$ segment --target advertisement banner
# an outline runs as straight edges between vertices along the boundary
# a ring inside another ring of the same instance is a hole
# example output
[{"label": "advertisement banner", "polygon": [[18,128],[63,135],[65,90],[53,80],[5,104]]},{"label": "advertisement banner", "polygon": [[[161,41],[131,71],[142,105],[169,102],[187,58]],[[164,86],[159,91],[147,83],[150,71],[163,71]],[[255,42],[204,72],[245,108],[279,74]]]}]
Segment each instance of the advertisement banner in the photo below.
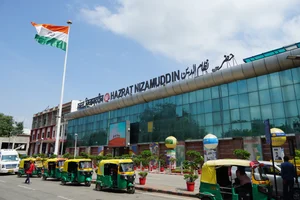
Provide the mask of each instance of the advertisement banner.
[{"label": "advertisement banner", "polygon": [[129,153],[131,156],[136,155],[137,155],[138,151],[138,147],[136,143],[135,145],[131,145],[130,148]]},{"label": "advertisement banner", "polygon": [[261,138],[259,137],[245,137],[243,138],[244,150],[245,150],[249,152],[251,154],[249,159],[251,160],[255,160],[262,161],[263,159],[262,146],[261,142]]},{"label": "advertisement banner", "polygon": [[110,125],[109,137],[108,144],[109,147],[121,147],[126,146],[126,142],[127,130],[126,122],[125,121],[123,122],[111,124]]},{"label": "advertisement banner", "polygon": [[217,153],[215,149],[207,149],[205,146],[204,148],[204,160],[205,162],[211,160],[216,160],[217,158]]},{"label": "advertisement banner", "polygon": [[98,149],[98,154],[99,156],[103,156],[104,154],[104,146],[99,146]]},{"label": "advertisement banner", "polygon": [[150,152],[151,150],[152,155],[159,155],[159,143],[157,142],[153,142],[155,143],[151,143],[149,146]]},{"label": "advertisement banner", "polygon": [[274,161],[283,161],[284,155],[284,149],[281,147],[273,147],[273,151]]}]

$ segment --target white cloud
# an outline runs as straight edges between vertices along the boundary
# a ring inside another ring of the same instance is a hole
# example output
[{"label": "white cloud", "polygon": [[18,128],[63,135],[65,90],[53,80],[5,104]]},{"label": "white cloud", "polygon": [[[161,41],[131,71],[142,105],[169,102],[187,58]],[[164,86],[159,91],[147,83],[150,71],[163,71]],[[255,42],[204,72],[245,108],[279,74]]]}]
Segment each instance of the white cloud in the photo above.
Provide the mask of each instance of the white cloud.
[{"label": "white cloud", "polygon": [[196,0],[190,0],[186,1],[178,0],[119,0],[117,4],[113,4],[115,7],[109,9],[102,6],[97,6],[91,9],[83,8],[80,11],[81,16],[90,24],[95,25],[119,35],[129,38],[138,42],[145,48],[154,53],[158,53],[180,62],[187,63],[199,62],[207,58],[216,61],[211,63],[218,64],[223,59],[223,55],[231,53],[235,54],[239,63],[246,57],[299,41],[300,35],[300,14],[298,11],[300,4],[300,0],[241,0],[218,0],[214,1]]}]

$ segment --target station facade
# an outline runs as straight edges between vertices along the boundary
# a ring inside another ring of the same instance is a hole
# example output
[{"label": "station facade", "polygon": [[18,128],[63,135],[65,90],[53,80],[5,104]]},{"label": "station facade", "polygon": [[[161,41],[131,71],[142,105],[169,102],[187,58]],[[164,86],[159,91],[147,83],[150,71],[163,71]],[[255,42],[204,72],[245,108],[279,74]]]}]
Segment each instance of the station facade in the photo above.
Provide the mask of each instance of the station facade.
[{"label": "station facade", "polygon": [[[216,67],[212,73],[206,73],[208,66],[208,60],[183,72],[177,71],[108,93],[84,101],[78,104],[78,110],[66,115],[68,126],[66,146],[68,152],[74,153],[75,134],[78,148],[77,152],[85,152],[96,155],[102,152],[117,155],[126,154],[130,152],[137,153],[149,148],[155,142],[158,146],[159,152],[163,153],[166,149],[163,141],[169,136],[176,137],[182,150],[197,150],[203,153],[203,137],[210,132],[219,138],[218,153],[218,158],[232,158],[234,149],[243,149],[245,145],[245,138],[254,137],[260,140],[258,149],[265,160],[270,158],[270,152],[264,138],[265,133],[264,120],[269,119],[271,126],[282,129],[293,140],[299,131],[300,113],[300,61],[296,55],[300,55],[300,42],[292,45],[274,50],[244,59],[245,63],[226,68]],[[230,60],[228,55],[225,63]],[[288,148],[285,148],[286,154],[288,154]],[[283,146],[288,147],[287,143]]]}]

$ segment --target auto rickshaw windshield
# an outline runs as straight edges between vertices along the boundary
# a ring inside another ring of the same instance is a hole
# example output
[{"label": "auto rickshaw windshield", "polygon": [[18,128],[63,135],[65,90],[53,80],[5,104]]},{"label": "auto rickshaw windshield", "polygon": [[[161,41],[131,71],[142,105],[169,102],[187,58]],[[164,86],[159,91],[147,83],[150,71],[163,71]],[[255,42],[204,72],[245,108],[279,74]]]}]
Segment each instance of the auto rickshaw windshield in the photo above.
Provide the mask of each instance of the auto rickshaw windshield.
[{"label": "auto rickshaw windshield", "polygon": [[120,172],[130,172],[134,171],[134,167],[133,163],[121,163],[120,166]]},{"label": "auto rickshaw windshield", "polygon": [[264,181],[268,180],[268,179],[267,175],[266,175],[261,167],[258,167],[254,168],[254,179],[257,181]]},{"label": "auto rickshaw windshield", "polygon": [[90,161],[81,161],[79,164],[80,169],[88,168],[92,168],[92,162]]},{"label": "auto rickshaw windshield", "polygon": [[63,160],[59,161],[57,163],[58,168],[59,167],[63,167],[65,161]]}]

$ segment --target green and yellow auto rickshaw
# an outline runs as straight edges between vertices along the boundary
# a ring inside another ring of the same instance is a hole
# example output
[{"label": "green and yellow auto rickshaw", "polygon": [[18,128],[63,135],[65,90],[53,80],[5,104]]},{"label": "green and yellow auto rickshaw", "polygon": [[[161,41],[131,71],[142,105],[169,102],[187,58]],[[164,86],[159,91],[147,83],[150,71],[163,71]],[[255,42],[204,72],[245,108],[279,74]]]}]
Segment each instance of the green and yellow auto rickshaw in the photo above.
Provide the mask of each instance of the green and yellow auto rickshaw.
[{"label": "green and yellow auto rickshaw", "polygon": [[93,171],[92,167],[92,163],[91,159],[69,159],[64,162],[63,168],[61,176],[61,181],[62,185],[66,185],[66,183],[76,183],[80,184],[83,183],[87,186],[89,187],[91,184]]},{"label": "green and yellow auto rickshaw", "polygon": [[67,160],[64,158],[54,158],[52,159],[48,159],[44,164],[44,168],[42,176],[43,176],[43,180],[47,180],[45,179],[49,178],[61,179],[61,176],[64,163]]},{"label": "green and yellow auto rickshaw", "polygon": [[[22,159],[19,164],[18,177],[21,177],[26,174],[26,170],[28,170],[30,166],[30,161],[32,161],[35,165],[36,167],[36,159],[34,158],[24,158],[26,159]],[[35,167],[34,171],[32,172],[32,176],[33,176],[37,175],[35,176],[41,177],[42,175],[42,173],[41,168]]]},{"label": "green and yellow auto rickshaw", "polygon": [[127,192],[132,194],[135,193],[135,178],[134,165],[132,160],[130,159],[113,159],[109,160],[104,160],[100,161],[99,166],[97,172],[97,176],[95,188],[99,191],[105,188],[121,190],[127,190]]},{"label": "green and yellow auto rickshaw", "polygon": [[[202,173],[200,181],[200,191],[199,196],[201,200],[237,200],[241,199],[248,200],[267,200],[272,199],[272,188],[270,182],[265,174],[263,174],[262,166],[263,165],[256,161],[251,161],[236,159],[219,159],[217,160],[212,160],[205,162],[202,168]],[[242,169],[250,179],[252,181],[246,185],[249,187],[243,187],[238,183],[238,179],[233,179],[237,169]]]}]

